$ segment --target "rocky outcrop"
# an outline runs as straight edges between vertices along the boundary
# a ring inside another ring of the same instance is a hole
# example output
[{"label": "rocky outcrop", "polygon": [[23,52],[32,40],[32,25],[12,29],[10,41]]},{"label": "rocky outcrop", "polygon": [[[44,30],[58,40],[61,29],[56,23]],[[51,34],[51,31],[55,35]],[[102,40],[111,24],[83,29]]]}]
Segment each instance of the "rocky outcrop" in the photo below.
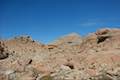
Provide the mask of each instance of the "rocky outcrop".
[{"label": "rocky outcrop", "polygon": [[7,52],[6,47],[3,41],[0,41],[0,60],[7,58],[9,55],[8,50]]},{"label": "rocky outcrop", "polygon": [[58,39],[51,43],[46,45],[33,40],[30,36],[22,36],[7,40],[1,40],[0,43],[0,80],[119,80],[120,78],[120,29],[111,29],[107,28],[105,29],[101,29],[84,37],[80,37],[78,34],[74,33],[65,36]]},{"label": "rocky outcrop", "polygon": [[51,43],[48,44],[59,45],[77,45],[81,43],[82,41],[82,39],[79,34],[75,33],[71,33],[71,34],[66,35],[58,39]]}]

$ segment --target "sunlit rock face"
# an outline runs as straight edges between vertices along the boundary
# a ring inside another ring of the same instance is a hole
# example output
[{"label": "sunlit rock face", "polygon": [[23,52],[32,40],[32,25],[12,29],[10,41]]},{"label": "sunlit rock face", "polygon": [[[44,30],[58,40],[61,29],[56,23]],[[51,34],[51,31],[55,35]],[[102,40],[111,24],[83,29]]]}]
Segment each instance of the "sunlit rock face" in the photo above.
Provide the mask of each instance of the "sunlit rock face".
[{"label": "sunlit rock face", "polygon": [[88,34],[87,36],[83,37],[76,33],[72,33],[64,36],[46,45],[42,43],[38,42],[34,40],[29,36],[21,36],[6,40],[0,40],[0,80],[120,80],[120,29],[111,29],[107,28],[105,29],[101,29],[93,33]]}]

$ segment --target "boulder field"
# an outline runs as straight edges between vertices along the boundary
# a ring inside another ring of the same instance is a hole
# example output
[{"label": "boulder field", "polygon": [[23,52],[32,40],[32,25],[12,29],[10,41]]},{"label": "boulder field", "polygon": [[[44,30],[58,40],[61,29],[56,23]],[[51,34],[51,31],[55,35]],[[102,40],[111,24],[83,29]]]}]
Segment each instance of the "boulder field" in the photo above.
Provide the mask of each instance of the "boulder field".
[{"label": "boulder field", "polygon": [[114,29],[104,28],[106,29],[101,29],[93,33],[91,33],[86,36],[82,37],[78,34],[76,33],[72,33],[64,36],[48,44],[44,44],[36,41],[34,40],[29,36],[20,36],[9,39],[3,40],[2,38],[0,41],[0,80],[120,80],[120,29]]}]

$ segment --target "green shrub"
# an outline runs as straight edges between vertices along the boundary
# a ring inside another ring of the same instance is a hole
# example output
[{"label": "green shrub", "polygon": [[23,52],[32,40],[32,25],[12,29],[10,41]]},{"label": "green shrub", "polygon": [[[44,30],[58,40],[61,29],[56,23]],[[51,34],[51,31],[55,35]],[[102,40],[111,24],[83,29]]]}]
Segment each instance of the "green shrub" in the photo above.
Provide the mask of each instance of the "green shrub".
[{"label": "green shrub", "polygon": [[49,75],[45,76],[44,76],[39,80],[53,80],[53,78]]}]

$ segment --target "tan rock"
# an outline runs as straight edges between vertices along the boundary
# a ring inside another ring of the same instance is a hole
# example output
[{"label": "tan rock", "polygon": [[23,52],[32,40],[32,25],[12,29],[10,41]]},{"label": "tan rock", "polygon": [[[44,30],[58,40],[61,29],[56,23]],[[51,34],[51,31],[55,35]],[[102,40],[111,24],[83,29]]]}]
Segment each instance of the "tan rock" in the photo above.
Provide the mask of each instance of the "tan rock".
[{"label": "tan rock", "polygon": [[[35,41],[30,38],[29,36],[19,37],[13,39],[0,41],[0,71],[1,73],[3,68],[4,72],[0,74],[0,80],[6,80],[6,76],[11,74],[12,76],[12,80],[31,80],[40,79],[42,75],[43,77],[48,75],[50,76],[54,74],[53,78],[57,80],[65,79],[72,80],[83,80],[81,79],[89,80],[89,78],[100,79],[101,76],[104,77],[107,77],[103,75],[105,74],[111,78],[115,78],[117,79],[115,80],[119,80],[119,70],[117,70],[120,66],[120,29],[111,29],[107,28],[105,29],[101,29],[97,31],[94,33],[92,33],[85,37],[80,37],[78,34],[74,33],[64,36],[60,38],[52,43],[46,45]],[[7,54],[7,50],[9,54],[8,56]],[[15,72],[13,74],[12,70],[13,71]]]}]

